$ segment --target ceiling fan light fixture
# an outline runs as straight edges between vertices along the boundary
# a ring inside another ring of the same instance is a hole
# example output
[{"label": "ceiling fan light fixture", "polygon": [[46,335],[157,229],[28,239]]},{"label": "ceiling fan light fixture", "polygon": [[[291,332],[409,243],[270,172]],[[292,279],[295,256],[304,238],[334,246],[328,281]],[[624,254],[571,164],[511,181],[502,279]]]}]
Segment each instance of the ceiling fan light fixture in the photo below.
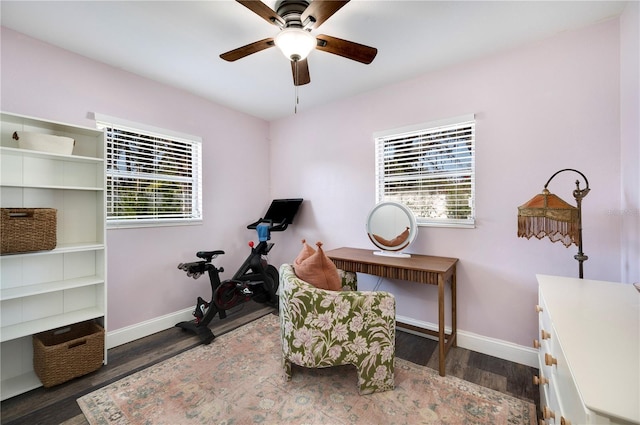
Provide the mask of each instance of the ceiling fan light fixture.
[{"label": "ceiling fan light fixture", "polygon": [[304,60],[316,46],[317,42],[314,36],[312,36],[309,32],[299,28],[286,28],[279,33],[275,38],[275,44],[282,52],[286,58],[293,61]]}]

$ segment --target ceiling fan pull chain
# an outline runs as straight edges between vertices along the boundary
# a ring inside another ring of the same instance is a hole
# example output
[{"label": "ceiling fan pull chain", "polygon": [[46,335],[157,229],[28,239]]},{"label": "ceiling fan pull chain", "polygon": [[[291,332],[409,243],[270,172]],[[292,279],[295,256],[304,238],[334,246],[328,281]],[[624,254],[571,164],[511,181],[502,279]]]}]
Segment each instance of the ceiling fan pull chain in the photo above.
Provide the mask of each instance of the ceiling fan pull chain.
[{"label": "ceiling fan pull chain", "polygon": [[294,88],[295,86],[294,93],[295,98],[294,101],[294,114],[297,114],[297,105],[299,104],[298,89],[298,60],[294,60]]}]

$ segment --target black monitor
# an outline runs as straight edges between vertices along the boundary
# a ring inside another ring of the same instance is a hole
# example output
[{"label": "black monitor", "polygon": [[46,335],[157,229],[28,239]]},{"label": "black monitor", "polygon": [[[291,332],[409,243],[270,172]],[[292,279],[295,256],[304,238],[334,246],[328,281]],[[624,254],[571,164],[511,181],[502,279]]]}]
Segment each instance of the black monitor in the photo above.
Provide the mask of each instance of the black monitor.
[{"label": "black monitor", "polygon": [[275,223],[280,223],[284,221],[287,224],[292,224],[294,216],[295,216],[303,200],[302,198],[295,198],[293,199],[277,199],[273,200],[264,217],[265,220],[271,220]]},{"label": "black monitor", "polygon": [[290,199],[277,199],[273,200],[264,217],[257,221],[247,226],[248,229],[256,229],[257,225],[261,223],[268,222],[272,224],[271,231],[281,231],[286,230],[287,226],[293,223],[293,220],[303,200],[302,198],[294,198]]}]

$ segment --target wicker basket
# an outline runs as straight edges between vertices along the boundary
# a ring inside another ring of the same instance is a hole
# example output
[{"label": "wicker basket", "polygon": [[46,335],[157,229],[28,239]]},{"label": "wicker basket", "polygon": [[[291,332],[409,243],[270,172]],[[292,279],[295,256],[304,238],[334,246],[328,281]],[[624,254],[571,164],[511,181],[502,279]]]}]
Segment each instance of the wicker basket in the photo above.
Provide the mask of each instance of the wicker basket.
[{"label": "wicker basket", "polygon": [[57,210],[50,208],[2,208],[0,219],[1,227],[0,232],[1,238],[1,244],[0,253],[15,253],[46,250],[50,250],[56,248],[56,220]]},{"label": "wicker basket", "polygon": [[33,335],[33,360],[35,372],[45,387],[50,387],[97,370],[102,366],[104,357],[104,328],[93,322],[83,322],[60,329],[48,331]]}]

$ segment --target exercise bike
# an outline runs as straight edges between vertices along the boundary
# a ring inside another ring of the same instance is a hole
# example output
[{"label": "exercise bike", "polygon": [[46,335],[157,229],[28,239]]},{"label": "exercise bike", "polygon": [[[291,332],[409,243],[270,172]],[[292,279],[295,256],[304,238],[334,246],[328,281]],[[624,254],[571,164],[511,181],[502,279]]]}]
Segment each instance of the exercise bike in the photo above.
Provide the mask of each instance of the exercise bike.
[{"label": "exercise bike", "polygon": [[271,232],[286,230],[289,224],[293,224],[293,219],[304,199],[279,199],[273,200],[265,216],[247,226],[247,228],[256,230],[258,235],[258,244],[254,245],[253,241],[249,242],[250,251],[249,255],[231,279],[220,281],[220,274],[225,270],[221,267],[217,267],[211,262],[217,257],[224,254],[224,250],[200,251],[195,255],[202,260],[188,263],[179,263],[178,269],[185,271],[189,277],[197,279],[205,273],[208,275],[211,289],[211,297],[210,302],[198,296],[193,314],[194,320],[179,322],[176,326],[196,334],[200,337],[202,344],[209,344],[216,337],[208,326],[217,313],[220,319],[226,318],[226,311],[236,306],[251,300],[278,308],[278,298],[279,274],[277,268],[269,264],[266,257],[274,244],[269,242]]}]

